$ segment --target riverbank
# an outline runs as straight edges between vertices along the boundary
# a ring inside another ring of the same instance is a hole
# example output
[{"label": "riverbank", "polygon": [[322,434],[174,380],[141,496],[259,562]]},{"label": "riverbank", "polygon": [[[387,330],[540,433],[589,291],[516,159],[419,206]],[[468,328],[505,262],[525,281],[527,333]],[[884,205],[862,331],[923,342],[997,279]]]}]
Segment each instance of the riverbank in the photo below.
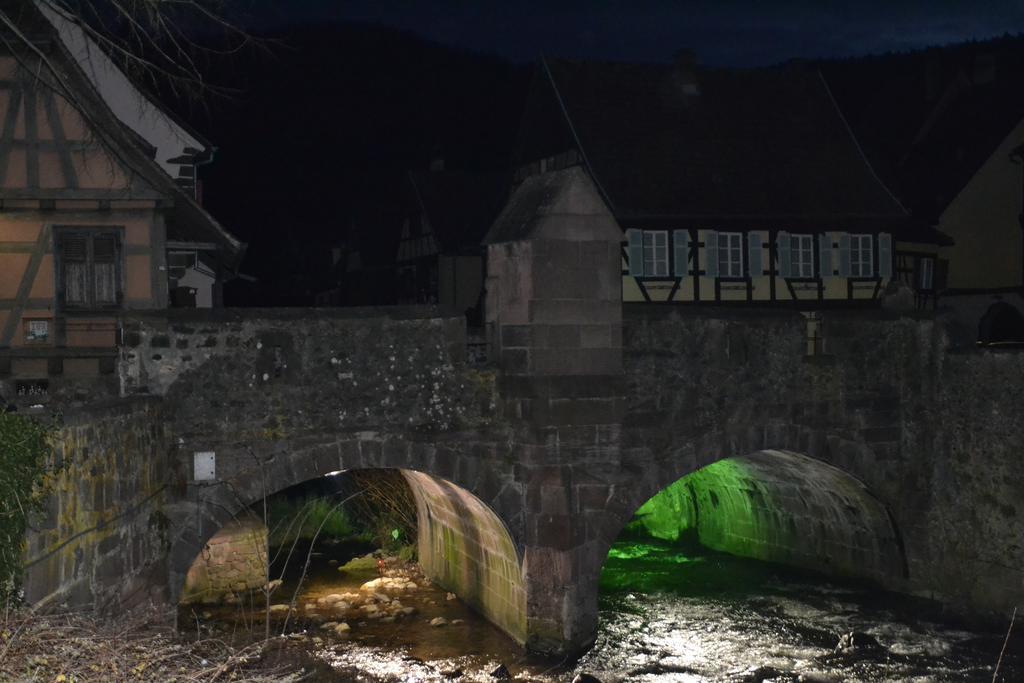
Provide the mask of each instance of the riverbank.
[{"label": "riverbank", "polygon": [[173,611],[153,608],[139,610],[112,620],[89,614],[60,613],[40,614],[28,610],[7,608],[0,616],[0,680],[12,683],[43,681],[50,683],[86,683],[106,681],[186,683],[211,683],[215,681],[246,681],[250,683],[285,683],[306,680],[317,675],[318,663],[303,658],[294,648],[285,647],[287,638],[241,645],[220,637],[197,637],[176,631]]}]

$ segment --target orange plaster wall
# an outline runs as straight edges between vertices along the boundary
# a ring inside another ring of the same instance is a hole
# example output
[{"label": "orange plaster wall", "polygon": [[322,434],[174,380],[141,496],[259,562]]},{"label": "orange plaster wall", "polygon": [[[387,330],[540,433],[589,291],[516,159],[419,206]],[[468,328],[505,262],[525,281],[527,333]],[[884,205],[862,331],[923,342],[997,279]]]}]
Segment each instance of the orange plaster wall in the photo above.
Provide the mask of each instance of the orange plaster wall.
[{"label": "orange plaster wall", "polygon": [[152,290],[150,272],[151,258],[146,255],[132,255],[127,257],[126,280],[126,299],[148,299],[152,297]]},{"label": "orange plaster wall", "polygon": [[0,243],[7,242],[28,242],[35,243],[37,240],[42,226],[41,222],[27,221],[0,220]]},{"label": "orange plaster wall", "polygon": [[44,255],[40,263],[40,267],[28,298],[35,299],[47,298],[52,299],[55,295],[55,284],[54,261],[52,254]]},{"label": "orange plaster wall", "polygon": [[0,298],[7,299],[12,299],[16,297],[26,267],[31,255],[27,253],[0,253]]}]

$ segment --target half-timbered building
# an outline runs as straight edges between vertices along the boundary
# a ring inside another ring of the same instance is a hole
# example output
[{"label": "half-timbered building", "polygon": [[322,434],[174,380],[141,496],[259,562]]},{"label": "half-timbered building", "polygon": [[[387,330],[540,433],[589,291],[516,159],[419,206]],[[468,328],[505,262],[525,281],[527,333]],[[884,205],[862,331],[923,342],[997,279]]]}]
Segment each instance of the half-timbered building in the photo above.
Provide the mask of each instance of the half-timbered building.
[{"label": "half-timbered building", "polygon": [[173,305],[214,306],[219,302],[220,283],[236,269],[244,248],[195,201],[194,165],[210,157],[210,147],[180,125],[132,85],[104,56],[96,44],[89,45],[99,63],[95,70],[80,52],[82,35],[53,17],[44,17],[32,3],[20,3],[14,11],[20,35],[5,35],[0,60],[0,381],[11,395],[46,394],[54,385],[74,378],[112,376],[117,351],[119,312],[129,309],[163,309]]},{"label": "half-timbered building", "polygon": [[898,250],[896,268],[899,276],[913,285],[923,303],[940,303],[943,314],[960,324],[964,340],[987,344],[1024,343],[1024,225],[1022,215],[1021,166],[1024,159],[1024,91],[1018,86],[1024,73],[1024,39],[1009,36],[988,41],[936,48],[910,53],[823,64],[823,70],[842,108],[871,161],[893,191],[918,220],[933,225],[951,239],[937,251],[924,245]]},{"label": "half-timbered building", "polygon": [[480,304],[484,277],[484,261],[481,241],[501,207],[508,176],[502,174],[444,169],[441,160],[435,160],[431,170],[407,173],[408,183],[403,204],[406,208],[396,258],[398,285],[398,303],[438,303],[462,312],[475,312]]},{"label": "half-timbered building", "polygon": [[526,109],[518,149],[517,181],[577,164],[585,169],[622,231],[622,295],[625,302],[656,302],[672,304],[790,305],[802,308],[877,305],[894,278],[896,242],[935,245],[940,237],[925,226],[915,226],[908,213],[874,173],[817,70],[801,67],[738,71],[697,68],[692,54],[683,53],[674,64],[622,64],[543,59],[538,69]]}]

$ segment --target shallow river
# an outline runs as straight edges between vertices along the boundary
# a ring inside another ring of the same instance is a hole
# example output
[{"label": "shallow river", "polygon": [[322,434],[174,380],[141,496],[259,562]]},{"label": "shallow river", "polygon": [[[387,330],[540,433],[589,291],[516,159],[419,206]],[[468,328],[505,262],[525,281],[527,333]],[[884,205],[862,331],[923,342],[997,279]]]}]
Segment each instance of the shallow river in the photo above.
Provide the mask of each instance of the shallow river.
[{"label": "shallow river", "polygon": [[[1005,633],[972,630],[945,618],[932,603],[835,582],[762,563],[709,552],[686,552],[666,544],[620,542],[612,549],[602,577],[599,632],[594,647],[577,662],[546,661],[525,656],[513,642],[437,587],[423,586],[399,594],[401,605],[415,607],[415,614],[391,621],[347,619],[352,631],[342,638],[320,627],[331,616],[304,613],[294,626],[309,636],[295,645],[306,648],[318,664],[317,680],[411,681],[416,680],[495,680],[490,675],[501,663],[519,680],[568,681],[581,671],[606,681],[991,681]],[[329,594],[350,592],[377,575],[377,571],[338,573],[329,547],[317,557],[301,592],[300,605]],[[1024,681],[1024,624],[1018,623],[1003,660],[999,681]],[[224,608],[212,616],[221,623],[246,618],[238,608]],[[836,653],[841,635],[855,631],[857,647]],[[436,616],[448,620],[445,626],[430,626]],[[332,554],[342,562],[347,560],[339,548]]]}]

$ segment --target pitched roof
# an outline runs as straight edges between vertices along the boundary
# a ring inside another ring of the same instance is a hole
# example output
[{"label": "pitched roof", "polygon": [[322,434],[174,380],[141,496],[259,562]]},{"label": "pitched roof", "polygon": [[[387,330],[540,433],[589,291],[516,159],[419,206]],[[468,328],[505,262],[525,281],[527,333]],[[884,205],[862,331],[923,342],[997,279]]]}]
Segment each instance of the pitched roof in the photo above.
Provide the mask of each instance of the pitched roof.
[{"label": "pitched roof", "polygon": [[442,251],[448,253],[477,249],[483,237],[498,214],[506,198],[507,179],[505,174],[489,172],[471,172],[456,170],[410,171],[409,178],[414,195],[413,199],[426,216]]},{"label": "pitched roof", "polygon": [[[798,68],[750,70],[696,69],[697,94],[688,94],[680,82],[679,66],[664,64],[635,64],[550,60],[544,63],[555,97],[592,173],[622,226],[664,224],[680,227],[730,224],[798,229],[890,229],[906,221],[907,214],[876,176],[837,109],[824,81],[816,71]],[[535,155],[528,138],[555,140],[565,138],[554,131],[524,130],[522,148]],[[532,97],[528,108],[551,107],[550,99]],[[526,122],[539,120],[528,111]]]},{"label": "pitched roof", "polygon": [[1024,89],[1019,86],[1024,73],[1024,36],[968,43],[901,54],[890,54],[853,60],[821,63],[822,69],[840,105],[874,165],[908,208],[924,220],[935,220],[1024,116]]},{"label": "pitched roof", "polygon": [[[230,271],[236,269],[246,248],[179,186],[152,157],[153,146],[119,120],[56,35],[56,30],[32,4],[2,0],[0,7],[19,28],[21,36],[4,35],[4,49],[0,56],[10,69],[1,86],[10,94],[0,102],[0,118],[13,123],[0,129],[0,197],[49,198],[163,199],[169,206],[168,237],[219,244],[221,260]],[[80,129],[77,134],[65,135],[56,120],[71,121]],[[55,158],[45,160],[41,138],[48,135],[46,152]],[[41,182],[44,162],[50,179]],[[80,182],[83,176],[91,176],[88,182]]]}]

